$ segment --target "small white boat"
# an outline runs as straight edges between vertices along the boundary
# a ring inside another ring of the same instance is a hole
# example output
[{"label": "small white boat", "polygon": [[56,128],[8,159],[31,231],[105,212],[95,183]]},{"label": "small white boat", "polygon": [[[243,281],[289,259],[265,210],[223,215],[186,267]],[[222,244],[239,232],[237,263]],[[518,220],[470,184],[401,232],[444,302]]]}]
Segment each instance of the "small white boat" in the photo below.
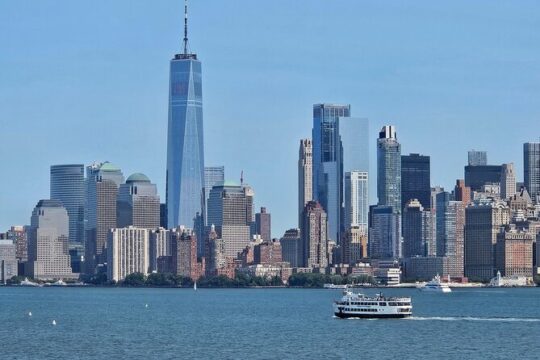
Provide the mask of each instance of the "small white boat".
[{"label": "small white boat", "polygon": [[197,291],[197,283],[195,280],[193,289],[196,291]]},{"label": "small white boat", "polygon": [[37,283],[31,282],[33,281],[28,280],[28,278],[25,278],[22,282],[21,280],[20,286],[35,287],[40,287],[41,285]]},{"label": "small white boat", "polygon": [[52,323],[53,326],[56,326],[57,324],[55,320],[53,320]]},{"label": "small white boat", "polygon": [[348,285],[341,285],[329,284],[325,284],[324,283],[323,288],[328,289],[347,289],[348,287]]},{"label": "small white boat", "polygon": [[428,292],[450,293],[452,291],[448,284],[442,282],[440,276],[437,274],[431,281],[427,282],[424,286],[420,287],[420,290]]}]

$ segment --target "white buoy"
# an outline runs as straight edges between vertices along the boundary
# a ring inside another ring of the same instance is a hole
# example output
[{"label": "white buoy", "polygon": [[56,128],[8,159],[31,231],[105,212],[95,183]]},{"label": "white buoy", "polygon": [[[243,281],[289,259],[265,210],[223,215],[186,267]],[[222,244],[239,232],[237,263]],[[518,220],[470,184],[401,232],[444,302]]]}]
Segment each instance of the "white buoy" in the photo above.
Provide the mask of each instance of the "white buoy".
[{"label": "white buoy", "polygon": [[57,324],[55,320],[53,320],[52,323],[53,326],[56,326]]},{"label": "white buoy", "polygon": [[28,316],[31,317],[32,316],[32,312],[28,312]]}]

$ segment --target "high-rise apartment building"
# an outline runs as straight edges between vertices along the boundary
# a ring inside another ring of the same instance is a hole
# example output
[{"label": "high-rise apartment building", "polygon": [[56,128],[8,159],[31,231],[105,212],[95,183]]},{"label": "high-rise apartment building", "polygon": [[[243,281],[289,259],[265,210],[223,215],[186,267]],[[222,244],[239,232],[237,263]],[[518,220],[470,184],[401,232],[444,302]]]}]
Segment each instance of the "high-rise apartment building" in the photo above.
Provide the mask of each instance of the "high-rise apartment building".
[{"label": "high-rise apartment building", "polygon": [[107,256],[107,277],[109,281],[120,281],[125,279],[127,275],[135,273],[140,273],[145,275],[149,274],[150,265],[149,248],[149,230],[145,228],[139,228],[130,226],[125,228],[116,228],[110,229],[108,233]]},{"label": "high-rise apartment building", "polygon": [[413,199],[417,199],[425,210],[429,210],[431,205],[430,202],[431,189],[430,180],[430,157],[417,154],[401,155],[401,194],[402,208],[404,208],[407,202]]},{"label": "high-rise apartment building", "polygon": [[377,141],[377,169],[378,173],[377,182],[378,205],[385,206],[391,206],[393,211],[397,213],[401,212],[401,146],[397,139],[396,130],[394,126],[384,126],[379,133],[379,137]]},{"label": "high-rise apartment building", "polygon": [[482,166],[487,165],[487,152],[485,151],[481,151],[471,150],[469,151],[468,152],[468,165],[471,166]]},{"label": "high-rise apartment building", "polygon": [[204,273],[204,266],[202,263],[198,263],[197,258],[197,240],[195,232],[191,229],[180,227],[171,232],[171,240],[173,249],[175,256],[173,255],[175,274],[179,276],[188,277],[195,281],[197,281]]},{"label": "high-rise apartment building", "polygon": [[328,259],[327,250],[328,246],[327,223],[327,215],[322,206],[317,201],[309,201],[304,210],[303,221],[301,231],[303,246],[303,267],[318,268],[326,268],[328,265]]},{"label": "high-rise apartment building", "polygon": [[188,44],[187,27],[187,4],[185,16],[185,27],[183,43],[183,52],[175,55],[170,64],[167,158],[166,189],[166,197],[168,220],[168,226],[172,228],[182,225],[192,227],[197,214],[202,215],[203,205],[204,164],[203,120],[202,76],[201,64],[195,53],[190,52]]},{"label": "high-rise apartment building", "polygon": [[427,256],[428,252],[428,245],[432,242],[431,238],[433,234],[433,219],[429,210],[425,210],[417,199],[414,199],[407,202],[402,215],[403,229],[403,257],[408,258],[418,256]]},{"label": "high-rise apartment building", "polygon": [[259,236],[260,235],[263,241],[268,241],[272,240],[271,231],[271,214],[267,212],[266,207],[261,207],[260,212],[255,214],[256,232]]},{"label": "high-rise apartment building", "polygon": [[368,172],[360,171],[345,172],[345,179],[344,183],[345,191],[344,221],[343,223],[345,232],[352,227],[358,227],[363,233],[367,235],[369,226],[369,195]]},{"label": "high-rise apartment building", "polygon": [[448,274],[452,277],[463,277],[464,271],[464,237],[465,215],[465,209],[466,205],[461,201],[457,201],[451,200],[449,193],[443,192],[437,196],[437,200],[436,220],[437,226],[436,249],[436,255],[440,257],[444,257],[448,258]]},{"label": "high-rise apartment building", "polygon": [[164,228],[150,229],[149,238],[149,262],[150,272],[175,273],[172,267],[173,261],[172,262],[173,252],[171,241],[170,230]]},{"label": "high-rise apartment building", "polygon": [[524,164],[524,183],[527,190],[532,199],[536,203],[540,203],[540,143],[534,143],[530,142],[524,144],[523,148]]},{"label": "high-rise apartment building", "polygon": [[29,236],[28,259],[27,268],[25,268],[26,275],[30,276],[36,279],[53,279],[74,278],[70,264],[69,247],[69,219],[67,211],[59,201],[55,200],[40,200],[32,212],[31,223],[28,234]]},{"label": "high-rise apartment building", "polygon": [[401,215],[395,212],[393,206],[370,206],[369,219],[369,240],[368,245],[370,257],[380,259],[396,259],[401,257]]},{"label": "high-rise apartment building", "polygon": [[512,163],[508,163],[506,164],[502,164],[500,186],[500,193],[501,199],[506,199],[516,194],[517,189],[516,188],[516,180],[514,164]]},{"label": "high-rise apartment building", "polygon": [[313,128],[312,132],[313,150],[313,199],[319,202],[327,214],[328,220],[328,238],[339,242],[341,228],[341,219],[343,199],[343,164],[342,147],[339,129],[339,118],[350,117],[350,105],[320,104],[313,105]]},{"label": "high-rise apartment building", "polygon": [[60,201],[67,211],[69,218],[69,241],[72,243],[84,244],[84,214],[85,192],[84,164],[67,164],[65,165],[54,165],[50,167],[50,199]]},{"label": "high-rise apartment building", "polygon": [[495,246],[497,242],[497,237],[501,226],[508,224],[510,219],[510,211],[504,202],[498,201],[487,201],[483,202],[475,202],[467,207],[465,213],[465,245],[464,264],[465,276],[473,280],[489,281],[495,274]]},{"label": "high-rise apartment building", "polygon": [[117,208],[117,226],[121,228],[131,226],[142,228],[154,229],[160,227],[160,199],[158,194],[156,185],[151,183],[150,179],[145,175],[140,173],[136,173],[129,176],[124,184],[120,185],[118,193]]},{"label": "high-rise apartment building", "polygon": [[86,223],[85,230],[86,234],[85,239],[85,272],[90,275],[94,273],[97,265],[105,263],[107,259],[106,248],[109,230],[117,227],[117,198],[119,186],[124,182],[124,177],[120,169],[114,165],[108,162],[103,163],[96,163],[87,167],[87,179],[86,198],[85,219]]},{"label": "high-rise apartment building", "polygon": [[313,173],[313,148],[311,139],[302,139],[300,141],[298,165],[298,226],[301,226],[302,220],[302,216],[304,208],[307,203],[308,202],[313,200],[313,183],[312,179]]}]

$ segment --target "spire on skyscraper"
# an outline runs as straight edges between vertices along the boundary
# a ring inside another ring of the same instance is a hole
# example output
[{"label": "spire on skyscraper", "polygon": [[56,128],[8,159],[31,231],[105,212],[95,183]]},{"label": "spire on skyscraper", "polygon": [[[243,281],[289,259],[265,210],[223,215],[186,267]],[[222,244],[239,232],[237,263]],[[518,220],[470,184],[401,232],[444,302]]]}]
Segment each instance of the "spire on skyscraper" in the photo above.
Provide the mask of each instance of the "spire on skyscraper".
[{"label": "spire on skyscraper", "polygon": [[188,53],[188,21],[187,4],[187,0],[185,0],[184,15],[184,37],[183,41],[184,55],[187,55]]}]

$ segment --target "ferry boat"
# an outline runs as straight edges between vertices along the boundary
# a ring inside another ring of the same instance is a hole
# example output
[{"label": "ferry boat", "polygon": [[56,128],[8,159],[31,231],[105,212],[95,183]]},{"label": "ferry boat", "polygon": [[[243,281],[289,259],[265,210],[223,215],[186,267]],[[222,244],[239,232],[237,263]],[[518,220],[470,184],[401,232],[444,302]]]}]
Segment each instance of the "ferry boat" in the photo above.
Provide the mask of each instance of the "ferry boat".
[{"label": "ferry boat", "polygon": [[335,317],[343,318],[404,318],[412,315],[412,302],[410,297],[386,297],[381,294],[371,297],[367,296],[363,294],[355,293],[349,290],[345,290],[341,299],[334,302],[333,307]]},{"label": "ferry boat", "polygon": [[341,285],[329,284],[325,284],[324,283],[323,288],[328,289],[346,289],[347,287],[347,285]]},{"label": "ferry boat", "polygon": [[420,290],[428,292],[450,293],[452,291],[448,284],[442,282],[440,276],[436,275],[431,281],[427,282],[424,286],[420,287]]}]

